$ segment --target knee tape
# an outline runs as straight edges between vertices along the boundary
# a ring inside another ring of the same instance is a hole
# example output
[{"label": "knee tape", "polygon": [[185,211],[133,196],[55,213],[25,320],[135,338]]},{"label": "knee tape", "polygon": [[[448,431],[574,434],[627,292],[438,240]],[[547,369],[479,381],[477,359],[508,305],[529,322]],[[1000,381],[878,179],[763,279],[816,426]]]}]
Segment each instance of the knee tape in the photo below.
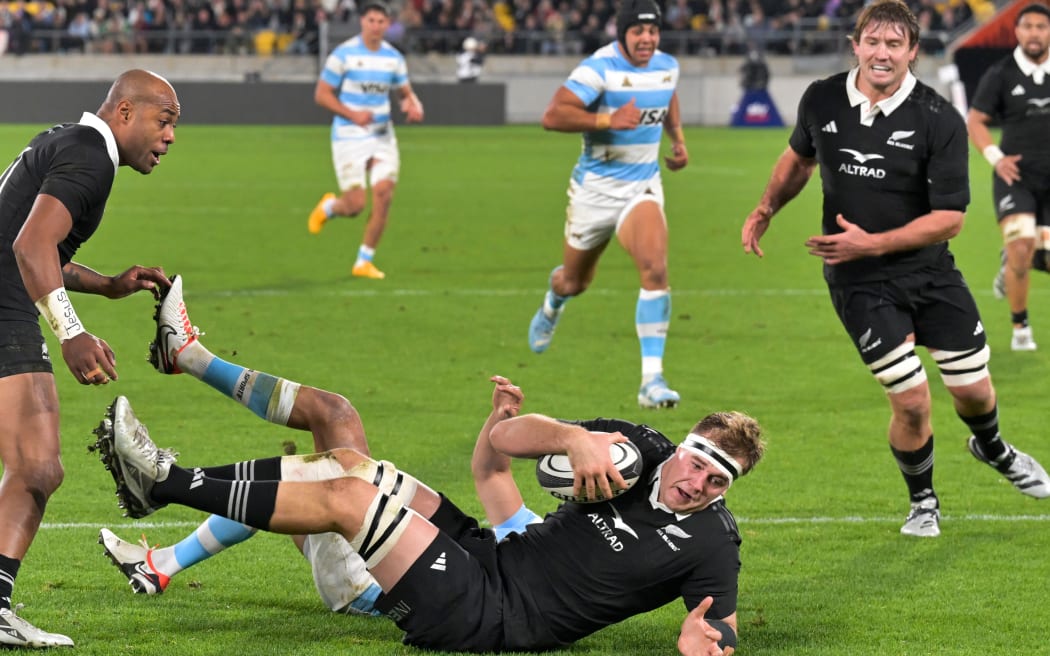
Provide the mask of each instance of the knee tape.
[{"label": "knee tape", "polygon": [[382,493],[390,496],[406,506],[410,505],[415,496],[419,483],[417,479],[398,470],[391,462],[368,459],[349,470],[346,475],[359,478],[378,488]]},{"label": "knee tape", "polygon": [[944,384],[949,387],[957,387],[969,385],[980,381],[989,376],[987,365],[990,358],[990,348],[985,344],[982,348],[965,351],[936,351],[931,354],[938,366]]},{"label": "knee tape", "polygon": [[914,350],[914,343],[906,342],[878,360],[868,365],[874,376],[888,393],[901,393],[922,384],[927,380],[925,371],[920,360]]},{"label": "knee tape", "polygon": [[279,425],[287,426],[291,412],[298,394],[301,388],[301,384],[283,379],[278,379],[277,388],[274,393],[270,396],[268,405],[266,409],[266,420]]},{"label": "knee tape", "polygon": [[1025,213],[1020,214],[1013,214],[1003,220],[1001,224],[1001,230],[1003,237],[1004,243],[1009,243],[1018,239],[1026,238],[1033,239],[1037,237],[1036,226],[1036,219],[1033,214]]},{"label": "knee tape", "polygon": [[408,526],[413,513],[398,501],[382,493],[377,493],[366,511],[359,531],[349,541],[352,548],[364,559],[366,567],[371,568],[380,562],[394,547]]},{"label": "knee tape", "polygon": [[344,477],[347,473],[337,458],[330,452],[323,452],[312,454],[281,457],[281,480],[290,481],[314,481],[334,479]]}]

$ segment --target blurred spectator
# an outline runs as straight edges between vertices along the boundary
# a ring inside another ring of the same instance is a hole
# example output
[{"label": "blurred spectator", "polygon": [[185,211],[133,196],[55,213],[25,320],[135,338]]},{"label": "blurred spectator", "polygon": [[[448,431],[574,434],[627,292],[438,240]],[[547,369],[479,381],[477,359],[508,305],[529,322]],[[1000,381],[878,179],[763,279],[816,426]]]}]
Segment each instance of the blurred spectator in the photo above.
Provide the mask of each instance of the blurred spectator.
[{"label": "blurred spectator", "polygon": [[68,37],[65,43],[65,50],[69,51],[84,52],[88,52],[90,48],[90,44],[96,35],[96,30],[94,25],[84,11],[77,12],[67,28]]},{"label": "blurred spectator", "polygon": [[32,21],[26,10],[25,4],[22,0],[18,0],[11,6],[4,3],[4,26],[7,36],[7,50],[15,55],[22,55],[28,51],[30,35],[32,31]]},{"label": "blurred spectator", "polygon": [[[318,26],[327,22],[339,33],[356,29],[358,0],[46,0],[39,2],[0,0],[0,49],[15,53],[89,49],[98,52],[203,53],[240,53],[263,52],[257,44],[267,43],[266,52],[285,51],[294,54],[316,54],[319,47]],[[610,22],[619,0],[399,0],[400,10],[386,38],[406,52],[457,53],[462,39],[469,35],[487,44],[489,52],[556,55],[589,53],[615,38],[615,25]],[[746,54],[749,41],[771,53],[800,54],[847,51],[846,38],[866,0],[661,0],[666,8],[661,48],[675,54]],[[945,35],[957,31],[974,18],[985,20],[994,12],[993,0],[907,0],[923,26],[922,52],[942,52],[948,43]]]},{"label": "blurred spectator", "polygon": [[468,37],[463,41],[462,50],[456,57],[456,72],[458,83],[476,83],[482,72],[485,54],[485,44],[472,37]]},{"label": "blurred spectator", "polygon": [[189,51],[194,54],[208,54],[213,52],[215,47],[215,31],[217,26],[210,6],[202,5],[197,9],[191,22],[192,32]]},{"label": "blurred spectator", "polygon": [[759,91],[767,89],[770,76],[770,71],[768,66],[759,50],[752,48],[740,69],[741,83],[741,87],[745,92],[752,91]]}]

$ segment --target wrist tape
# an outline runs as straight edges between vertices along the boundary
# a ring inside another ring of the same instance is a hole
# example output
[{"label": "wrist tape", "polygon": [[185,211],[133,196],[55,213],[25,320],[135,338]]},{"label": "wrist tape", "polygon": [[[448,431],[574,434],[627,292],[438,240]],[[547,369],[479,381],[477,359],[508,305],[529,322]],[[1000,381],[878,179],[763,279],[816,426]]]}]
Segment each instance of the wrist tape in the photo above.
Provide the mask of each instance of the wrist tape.
[{"label": "wrist tape", "polygon": [[86,332],[73,307],[67,291],[64,287],[58,287],[39,299],[35,300],[35,305],[61,343],[73,338],[82,333]]}]

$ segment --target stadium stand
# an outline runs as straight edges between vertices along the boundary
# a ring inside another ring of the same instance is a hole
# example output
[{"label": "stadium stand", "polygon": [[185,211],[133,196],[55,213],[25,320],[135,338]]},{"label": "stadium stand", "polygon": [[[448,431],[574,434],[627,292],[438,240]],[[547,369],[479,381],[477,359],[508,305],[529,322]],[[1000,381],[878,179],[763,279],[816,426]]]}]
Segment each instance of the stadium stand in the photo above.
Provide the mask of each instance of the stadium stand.
[{"label": "stadium stand", "polygon": [[[96,53],[318,55],[357,30],[356,4],[350,0],[0,0],[0,54],[19,55],[38,53]],[[591,51],[614,36],[614,0],[403,0],[387,38],[408,54],[454,53],[467,35],[484,42],[489,54],[577,55]],[[831,54],[846,52],[846,37],[864,0],[666,0],[662,49],[676,54],[741,55],[755,48],[777,55]],[[910,0],[924,27],[923,52],[941,54],[952,39],[975,24],[988,20],[996,10],[991,0]]]}]

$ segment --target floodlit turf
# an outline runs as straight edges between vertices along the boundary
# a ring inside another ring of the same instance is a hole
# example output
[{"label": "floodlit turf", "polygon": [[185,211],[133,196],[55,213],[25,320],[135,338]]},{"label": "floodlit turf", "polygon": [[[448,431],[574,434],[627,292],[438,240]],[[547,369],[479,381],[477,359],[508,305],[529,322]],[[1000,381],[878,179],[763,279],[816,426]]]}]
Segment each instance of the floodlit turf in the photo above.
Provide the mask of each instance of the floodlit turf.
[{"label": "floodlit turf", "polygon": [[[569,304],[550,350],[538,357],[526,348],[526,329],[560,253],[567,179],[580,139],[527,126],[499,128],[399,128],[403,167],[389,228],[375,260],[388,278],[372,282],[348,277],[364,221],[333,220],[318,237],[306,232],[306,214],[334,184],[325,127],[196,127],[189,107],[173,148],[150,177],[121,168],[102,227],[76,260],[109,274],[133,264],[158,265],[184,276],[189,314],[213,352],[234,362],[346,394],[362,413],[374,455],[393,461],[477,513],[468,465],[476,433],[490,405],[490,374],[506,374],[526,389],[526,409],[562,417],[616,416],[654,425],[676,440],[709,410],[740,408],[765,424],[769,446],[767,460],[728,494],[744,537],[739,611],[741,654],[778,656],[900,654],[1046,654],[1048,560],[1046,550],[1050,506],[1023,497],[964,450],[966,433],[931,367],[943,535],[935,540],[906,539],[897,533],[907,509],[905,488],[886,446],[887,405],[842,331],[828,301],[818,262],[806,254],[803,241],[819,229],[819,185],[816,180],[772,223],[762,261],[742,254],[738,234],[789,134],[784,130],[687,129],[691,163],[683,172],[664,175],[671,236],[670,271],[674,297],[665,375],[684,400],[675,411],[641,411],[635,402],[640,357],[633,322],[638,276],[619,246],[609,247],[591,290]],[[81,388],[56,357],[66,478],[20,574],[15,596],[28,620],[76,639],[78,654],[241,654],[366,655],[411,653],[389,621],[328,614],[314,592],[308,568],[287,538],[265,534],[176,578],[159,598],[135,597],[96,543],[99,527],[167,544],[184,536],[204,515],[171,507],[137,523],[120,517],[110,477],[86,447],[107,403],[126,394],[158,443],[179,450],[183,464],[206,465],[278,454],[288,438],[307,451],[310,437],[267,424],[188,376],[160,377],[144,360],[153,329],[151,298],[141,295],[118,301],[82,296],[76,306],[88,330],[108,341],[117,354],[120,380],[103,388]],[[1008,309],[990,296],[1000,243],[991,213],[989,169],[977,156],[969,222],[952,246],[984,312],[1005,436],[1048,463],[1045,386],[1050,348],[1049,279],[1036,273],[1030,309],[1040,352],[1011,354]],[[670,654],[684,609],[678,603],[605,630],[558,654]],[[0,152],[13,157],[40,126],[0,126]],[[522,462],[518,473],[529,504],[542,513],[556,505],[532,484],[530,464]]]}]

